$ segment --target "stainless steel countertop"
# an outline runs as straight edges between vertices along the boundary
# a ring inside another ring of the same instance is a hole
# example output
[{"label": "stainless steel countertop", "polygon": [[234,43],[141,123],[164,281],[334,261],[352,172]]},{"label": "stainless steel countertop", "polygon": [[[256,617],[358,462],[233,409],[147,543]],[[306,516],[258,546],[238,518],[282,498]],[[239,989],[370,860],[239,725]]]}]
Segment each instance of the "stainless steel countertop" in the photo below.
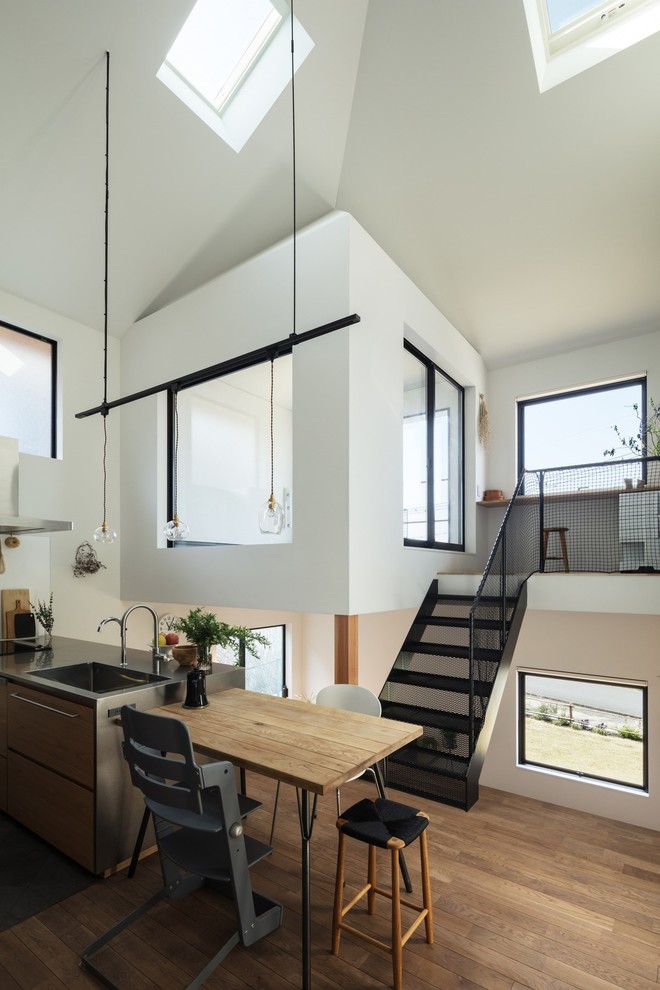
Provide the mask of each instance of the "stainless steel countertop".
[{"label": "stainless steel countertop", "polygon": [[[0,654],[0,676],[17,683],[45,690],[60,696],[67,696],[91,705],[101,699],[112,697],[121,698],[126,692],[121,690],[101,695],[83,689],[61,684],[46,678],[39,678],[40,670],[93,661],[119,667],[120,659],[120,646],[105,643],[84,641],[54,636],[52,642],[52,648],[48,650],[26,649],[22,642],[20,652]],[[154,672],[150,651],[127,649],[127,660],[129,668],[147,672]],[[157,673],[168,678],[171,684],[184,681],[190,668],[180,666],[173,660],[169,663],[161,662]],[[213,672],[227,671],[227,665],[213,664],[214,671],[207,675],[213,679]],[[130,691],[139,691],[155,687],[152,683],[143,687],[132,687]],[[168,686],[165,680],[161,686]]]}]

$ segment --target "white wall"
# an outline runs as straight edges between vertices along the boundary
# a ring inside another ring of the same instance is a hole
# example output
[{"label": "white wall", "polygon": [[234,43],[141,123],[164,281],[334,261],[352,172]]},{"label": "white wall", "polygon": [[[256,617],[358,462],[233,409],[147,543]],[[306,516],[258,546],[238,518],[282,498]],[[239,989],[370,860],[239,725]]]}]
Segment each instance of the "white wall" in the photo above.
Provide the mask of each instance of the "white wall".
[{"label": "white wall", "polygon": [[[352,614],[417,606],[436,571],[474,569],[474,557],[402,548],[401,520],[402,340],[408,331],[454,377],[468,388],[470,397],[467,430],[468,539],[473,552],[476,545],[473,499],[478,467],[473,453],[477,395],[486,374],[479,356],[347,214],[335,213],[300,233],[298,244],[298,332],[358,312],[362,322],[293,349],[293,544],[283,545],[166,549],[160,533],[165,519],[164,398],[161,394],[122,409],[122,499],[123,509],[122,594],[124,598],[302,611],[314,614]],[[287,337],[291,327],[291,243],[286,241],[137,324],[122,341],[122,387],[125,395]]]},{"label": "white wall", "polygon": [[[657,603],[657,578],[651,576],[619,575],[537,575],[529,581],[529,601],[481,778],[481,784],[548,802],[632,823],[657,830],[660,817],[660,768],[655,741],[656,727],[660,720],[660,687],[657,670],[658,643],[660,639],[660,609]],[[587,782],[576,777],[549,773],[517,765],[517,672],[519,668],[635,680],[648,685],[649,755],[649,794],[645,795],[628,789]]]},{"label": "white wall", "polygon": [[[484,387],[485,368],[479,355],[358,224],[351,219],[351,251],[350,255],[351,309],[361,314],[362,322],[351,336],[350,371],[350,430],[348,455],[350,464],[350,569],[351,613],[365,613],[418,607],[436,573],[481,571],[476,527],[475,490],[483,468],[483,457],[475,442],[477,397]],[[409,339],[466,389],[465,450],[466,553],[457,553],[402,546],[402,498],[403,338]]]},{"label": "white wall", "polygon": [[[76,548],[83,541],[90,540],[94,529],[102,522],[102,424],[100,416],[81,420],[74,419],[76,412],[99,404],[103,397],[103,335],[99,332],[0,291],[0,318],[21,328],[45,335],[58,342],[58,385],[60,434],[57,460],[22,453],[19,458],[19,511],[21,515],[73,521],[73,531],[21,538],[23,545],[16,550],[5,552],[6,570],[0,577],[0,587],[28,587],[34,597],[45,599],[54,592],[55,634],[94,640],[98,623],[103,616],[116,610],[119,591],[119,544],[99,550],[99,557],[107,567],[92,577],[74,578],[72,568]],[[119,493],[119,418],[116,413],[108,418],[109,441],[108,456],[108,521],[121,532]],[[109,339],[110,399],[119,393],[119,372],[118,341]]]}]

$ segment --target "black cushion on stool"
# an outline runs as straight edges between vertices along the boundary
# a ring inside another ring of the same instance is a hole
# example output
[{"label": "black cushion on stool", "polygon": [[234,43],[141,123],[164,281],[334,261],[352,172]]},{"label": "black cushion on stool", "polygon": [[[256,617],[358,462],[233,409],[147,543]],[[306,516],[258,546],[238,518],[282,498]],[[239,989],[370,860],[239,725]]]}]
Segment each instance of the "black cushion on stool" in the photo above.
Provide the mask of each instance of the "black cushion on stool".
[{"label": "black cushion on stool", "polygon": [[340,828],[342,833],[364,842],[381,847],[386,848],[391,838],[398,838],[407,846],[419,836],[430,822],[425,816],[417,816],[419,810],[384,798],[374,800],[364,799],[343,812],[341,818],[344,822]]}]

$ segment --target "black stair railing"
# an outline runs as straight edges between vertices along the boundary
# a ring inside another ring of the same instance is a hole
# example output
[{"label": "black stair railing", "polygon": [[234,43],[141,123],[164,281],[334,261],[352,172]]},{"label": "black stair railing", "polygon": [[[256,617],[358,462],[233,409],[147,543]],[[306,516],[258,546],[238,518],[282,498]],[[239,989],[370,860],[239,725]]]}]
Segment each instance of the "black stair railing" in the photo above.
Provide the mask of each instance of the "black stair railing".
[{"label": "black stair railing", "polygon": [[[650,457],[523,471],[509,502],[470,611],[470,753],[474,752],[476,741],[476,704],[479,685],[484,684],[480,672],[480,652],[486,648],[504,650],[508,633],[510,609],[528,578],[536,572],[567,569],[558,545],[545,544],[545,529],[563,529],[567,545],[568,569],[572,572],[660,572],[660,457]],[[486,616],[496,621],[497,633],[478,622]],[[479,695],[482,710],[487,699]],[[556,533],[547,537],[559,541]]]}]

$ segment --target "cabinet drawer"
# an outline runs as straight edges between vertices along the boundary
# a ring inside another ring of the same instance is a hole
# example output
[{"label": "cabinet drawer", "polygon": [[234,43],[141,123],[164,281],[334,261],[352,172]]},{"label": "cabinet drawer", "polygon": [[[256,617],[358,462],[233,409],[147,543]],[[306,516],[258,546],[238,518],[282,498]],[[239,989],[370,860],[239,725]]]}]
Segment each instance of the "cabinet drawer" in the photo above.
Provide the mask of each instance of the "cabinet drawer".
[{"label": "cabinet drawer", "polygon": [[14,818],[90,871],[94,872],[94,798],[92,792],[79,784],[74,783],[14,752],[10,752],[7,760],[8,768],[7,795],[8,813]]},{"label": "cabinet drawer", "polygon": [[7,685],[5,681],[0,681],[0,756],[6,756],[7,750]]},{"label": "cabinet drawer", "polygon": [[66,699],[18,685],[11,685],[8,694],[8,747],[65,776],[90,788],[94,786],[95,749],[94,744],[94,710]]}]

